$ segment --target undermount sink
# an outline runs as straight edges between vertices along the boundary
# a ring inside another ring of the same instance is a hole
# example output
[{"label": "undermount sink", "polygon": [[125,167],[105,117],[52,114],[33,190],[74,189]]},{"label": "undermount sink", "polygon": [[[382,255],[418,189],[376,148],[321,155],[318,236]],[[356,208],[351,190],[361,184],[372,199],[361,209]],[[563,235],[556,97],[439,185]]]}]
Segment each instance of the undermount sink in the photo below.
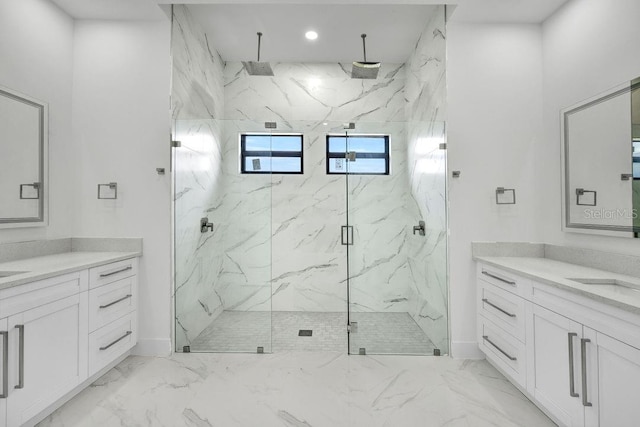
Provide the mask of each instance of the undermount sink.
[{"label": "undermount sink", "polygon": [[640,297],[640,287],[637,285],[615,279],[601,278],[566,278],[569,280],[592,286],[596,286],[600,289],[604,289],[622,295]]},{"label": "undermount sink", "polygon": [[11,276],[19,274],[26,273],[25,271],[0,271],[0,278],[10,277]]}]

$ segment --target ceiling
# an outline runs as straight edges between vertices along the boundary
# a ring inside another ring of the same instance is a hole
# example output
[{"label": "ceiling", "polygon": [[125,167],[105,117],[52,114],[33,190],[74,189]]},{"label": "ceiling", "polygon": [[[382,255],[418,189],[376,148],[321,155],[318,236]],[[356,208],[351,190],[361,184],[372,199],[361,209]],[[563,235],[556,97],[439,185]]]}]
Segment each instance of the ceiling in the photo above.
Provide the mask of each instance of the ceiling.
[{"label": "ceiling", "polygon": [[[326,0],[76,0],[51,0],[76,19],[116,19],[137,20],[160,19],[164,14],[157,5],[188,4],[195,18],[205,30],[209,39],[225,61],[256,60],[257,50],[257,31],[263,32],[261,60],[275,62],[349,62],[362,59],[361,33],[367,33],[367,60],[401,64],[407,59],[436,4],[457,5],[450,17],[450,21],[481,23],[541,23],[568,0]],[[312,43],[302,36],[310,29],[317,31],[320,37]]]},{"label": "ceiling", "polygon": [[[404,63],[411,53],[426,23],[434,14],[436,6],[412,5],[321,5],[282,4],[272,5],[190,5],[189,9],[196,20],[206,32],[210,41],[225,61],[255,61],[257,54],[257,31],[263,32],[261,47],[261,60],[277,62],[350,62],[363,59],[361,34],[366,32],[367,56],[368,61],[383,61],[389,63]],[[320,35],[316,41],[309,41],[303,36],[307,30],[314,30]]]}]

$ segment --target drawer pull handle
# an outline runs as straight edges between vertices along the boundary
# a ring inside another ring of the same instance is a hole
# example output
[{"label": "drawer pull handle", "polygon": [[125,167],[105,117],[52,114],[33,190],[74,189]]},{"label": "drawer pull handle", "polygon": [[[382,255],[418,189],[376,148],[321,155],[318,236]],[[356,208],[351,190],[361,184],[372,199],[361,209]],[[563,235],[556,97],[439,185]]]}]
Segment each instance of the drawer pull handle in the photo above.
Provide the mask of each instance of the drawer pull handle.
[{"label": "drawer pull handle", "polygon": [[583,406],[587,407],[591,407],[593,405],[588,401],[587,392],[587,365],[586,348],[586,344],[590,342],[590,339],[582,338],[581,341],[581,357],[582,379],[582,402]]},{"label": "drawer pull handle", "polygon": [[106,346],[102,347],[99,348],[100,351],[102,351],[106,350],[117,343],[122,340],[128,336],[132,334],[132,331],[127,331],[125,334],[118,338],[117,339]]},{"label": "drawer pull handle", "polygon": [[568,333],[568,344],[569,366],[569,370],[570,392],[570,397],[579,397],[579,394],[575,392],[574,375],[574,364],[573,337],[577,337],[578,333]]},{"label": "drawer pull handle", "polygon": [[482,301],[487,304],[501,312],[510,317],[515,318],[516,316],[516,314],[510,313],[507,311],[489,301],[487,298],[483,298]]},{"label": "drawer pull handle", "polygon": [[125,300],[132,297],[132,294],[127,294],[127,295],[119,299],[105,305],[101,305],[100,304],[99,309],[102,309],[107,308]]},{"label": "drawer pull handle", "polygon": [[100,278],[108,277],[125,271],[132,270],[133,268],[132,266],[128,266],[126,267],[112,272],[100,274]]},{"label": "drawer pull handle", "polygon": [[3,354],[2,352],[3,358],[2,367],[3,371],[2,382],[2,394],[0,394],[0,400],[8,397],[8,331],[0,331],[0,335],[2,336]]},{"label": "drawer pull handle", "polygon": [[18,379],[18,384],[13,388],[20,389],[24,388],[24,340],[25,336],[24,331],[24,325],[16,325],[15,328],[18,329],[19,335],[19,342],[18,346],[19,350],[19,358]]},{"label": "drawer pull handle", "polygon": [[483,338],[485,340],[499,351],[509,359],[512,361],[516,361],[518,359],[515,357],[511,356],[497,345],[493,342],[491,341],[487,335],[484,335]]},{"label": "drawer pull handle", "polygon": [[507,280],[496,275],[490,273],[484,270],[482,270],[482,274],[500,281],[507,284],[514,286],[516,285],[516,282]]}]

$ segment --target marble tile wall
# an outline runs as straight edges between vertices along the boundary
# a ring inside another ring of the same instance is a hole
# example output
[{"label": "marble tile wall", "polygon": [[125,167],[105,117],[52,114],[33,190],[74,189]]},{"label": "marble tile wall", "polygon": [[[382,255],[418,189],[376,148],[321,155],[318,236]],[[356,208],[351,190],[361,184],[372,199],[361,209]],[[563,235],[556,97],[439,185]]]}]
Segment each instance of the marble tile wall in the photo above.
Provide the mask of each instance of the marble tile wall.
[{"label": "marble tile wall", "polygon": [[[412,224],[420,214],[411,198],[407,171],[404,86],[405,73],[403,64],[383,64],[377,80],[355,80],[350,78],[351,64],[273,64],[275,77],[248,76],[240,63],[226,63],[225,117],[232,120],[225,125],[225,189],[236,197],[231,205],[237,214],[229,219],[240,225],[233,226],[256,238],[250,241],[232,233],[225,245],[245,255],[237,259],[237,266],[244,274],[224,278],[231,281],[223,295],[224,301],[240,301],[234,309],[261,310],[268,304],[268,280],[272,279],[272,309],[279,311],[346,311],[346,247],[340,243],[340,226],[346,224],[346,190],[350,193],[350,223],[354,225],[355,242],[350,257],[352,309],[364,311],[408,311],[408,282],[412,280],[406,248]],[[243,127],[261,126],[263,121],[277,121],[279,132],[299,132],[304,134],[304,175],[247,176],[238,173],[238,139]],[[356,122],[355,133],[390,134],[392,174],[388,176],[350,176],[348,184],[345,176],[326,175],[326,133],[343,132],[343,122]],[[267,253],[271,244],[271,276],[263,276],[265,283],[249,283],[256,268],[248,265],[260,266],[259,258]],[[269,227],[272,240],[257,237]],[[264,250],[254,245],[263,240]]]},{"label": "marble tile wall", "polygon": [[448,349],[448,295],[447,272],[446,151],[439,150],[439,144],[446,142],[445,126],[446,114],[446,93],[445,70],[446,49],[444,7],[439,6],[424,30],[413,54],[407,62],[405,93],[406,103],[408,174],[413,198],[420,212],[420,216],[426,223],[427,233],[423,241],[416,244],[410,249],[409,264],[415,272],[416,280],[410,282],[409,298],[411,315],[439,349]]},{"label": "marble tile wall", "polygon": [[[223,196],[221,125],[216,119],[222,118],[224,107],[223,62],[185,6],[175,5],[173,9],[172,57],[173,61],[172,88],[173,138],[181,142],[181,147],[174,149],[174,186],[175,279],[176,347],[180,349],[194,338],[222,311],[223,305],[219,295],[213,286],[223,263],[223,254],[217,242],[222,231],[219,227],[214,208]],[[206,216],[216,225],[212,233],[201,234],[199,227],[199,219]]]}]

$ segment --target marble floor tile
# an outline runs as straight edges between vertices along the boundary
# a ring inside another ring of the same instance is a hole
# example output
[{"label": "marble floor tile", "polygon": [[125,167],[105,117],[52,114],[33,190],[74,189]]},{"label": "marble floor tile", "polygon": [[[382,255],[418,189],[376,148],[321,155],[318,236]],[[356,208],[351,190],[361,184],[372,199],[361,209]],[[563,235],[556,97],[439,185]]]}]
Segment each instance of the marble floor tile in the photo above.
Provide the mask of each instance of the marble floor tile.
[{"label": "marble floor tile", "polygon": [[331,427],[374,426],[415,427],[434,426],[521,426],[542,427],[555,425],[486,361],[463,361],[442,357],[378,356],[349,356],[341,352],[312,352],[286,351],[272,354],[251,354],[205,353],[175,354],[168,358],[129,357],[38,425],[43,426],[72,427],[83,426],[260,426]]}]

